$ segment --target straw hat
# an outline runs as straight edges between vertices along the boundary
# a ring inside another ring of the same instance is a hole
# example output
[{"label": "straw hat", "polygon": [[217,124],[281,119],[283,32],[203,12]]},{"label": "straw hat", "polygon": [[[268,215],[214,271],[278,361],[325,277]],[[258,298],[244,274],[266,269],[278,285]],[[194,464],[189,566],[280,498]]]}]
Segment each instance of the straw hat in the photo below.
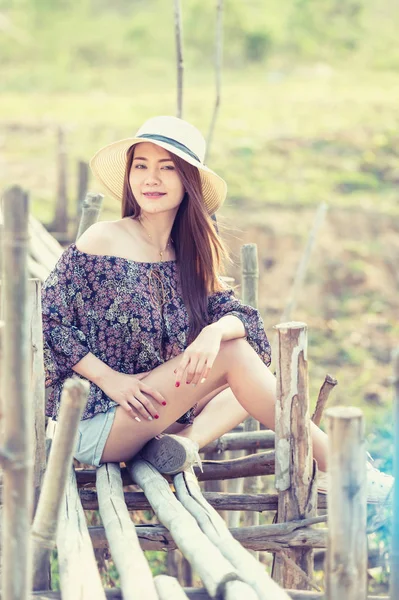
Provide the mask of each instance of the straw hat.
[{"label": "straw hat", "polygon": [[225,200],[227,189],[226,182],[215,173],[203,164],[206,145],[204,138],[197,128],[182,119],[170,116],[157,116],[146,121],[133,137],[114,142],[100,149],[93,157],[89,163],[93,173],[111,196],[120,201],[122,200],[123,184],[126,165],[126,159],[127,151],[132,145],[143,142],[151,142],[180,157],[190,164],[198,168],[200,174],[202,186],[202,192],[207,210],[210,215],[216,212]]}]

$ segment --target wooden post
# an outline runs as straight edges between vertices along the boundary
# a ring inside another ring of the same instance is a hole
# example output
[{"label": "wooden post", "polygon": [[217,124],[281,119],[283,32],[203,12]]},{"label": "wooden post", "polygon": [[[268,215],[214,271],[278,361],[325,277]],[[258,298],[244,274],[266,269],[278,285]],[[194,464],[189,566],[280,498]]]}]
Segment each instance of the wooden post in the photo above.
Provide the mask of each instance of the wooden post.
[{"label": "wooden post", "polygon": [[[309,401],[308,392],[307,341],[307,327],[305,323],[292,322],[276,325],[278,338],[277,393],[275,422],[276,486],[278,493],[278,523],[316,516],[316,487],[314,479],[315,464],[312,457],[312,449],[310,433]],[[276,555],[273,575],[282,587],[292,589],[308,589],[308,584],[301,574],[296,570],[289,569],[282,556]],[[308,549],[289,549],[286,553],[304,572],[309,577],[312,573],[312,551]]]},{"label": "wooden post", "polygon": [[32,564],[30,533],[33,493],[33,431],[32,408],[29,396],[29,348],[27,271],[29,199],[27,194],[17,185],[5,191],[3,209],[4,218],[3,243],[3,266],[2,285],[4,324],[2,368],[2,390],[4,417],[4,430],[3,446],[0,450],[0,458],[4,471],[3,493],[2,538],[1,544],[3,553],[2,578],[2,599],[7,600],[26,600],[30,597]]},{"label": "wooden post", "polygon": [[33,421],[34,427],[34,448],[33,452],[34,460],[34,495],[33,514],[35,514],[46,468],[45,416],[45,390],[43,356],[43,339],[41,305],[41,284],[39,280],[35,279],[30,279],[28,284],[29,298],[29,321],[30,341],[32,357],[30,365],[31,367],[30,380],[34,417]]},{"label": "wooden post", "polygon": [[[258,289],[259,273],[257,249],[257,244],[246,244],[241,247],[242,281],[242,301],[246,304],[258,309]],[[260,492],[260,480],[257,476],[244,479],[244,492],[250,494],[256,494]],[[255,512],[244,513],[244,524],[247,526],[254,526],[259,525],[259,513]],[[245,432],[255,432],[259,431],[259,422],[251,416],[244,421],[244,428]],[[255,558],[259,558],[259,553],[253,553]]]},{"label": "wooden post", "polygon": [[66,233],[68,229],[68,210],[67,187],[67,156],[65,140],[65,131],[59,126],[57,130],[57,188],[55,214],[51,229],[54,231]]},{"label": "wooden post", "polygon": [[102,194],[88,193],[83,203],[82,208],[82,213],[77,235],[76,240],[93,224],[98,220],[99,213],[101,209],[104,196]]},{"label": "wooden post", "polygon": [[149,600],[158,600],[157,594],[149,565],[140,547],[135,528],[127,509],[124,497],[119,465],[112,463],[101,465],[96,471],[97,489],[100,513],[109,544],[111,554],[120,577],[121,586],[124,600],[135,600],[140,597]]},{"label": "wooden post", "polygon": [[76,203],[77,224],[78,222],[79,224],[82,206],[82,205],[87,193],[89,173],[88,163],[84,161],[78,160],[78,185]]},{"label": "wooden post", "polygon": [[177,118],[183,118],[183,80],[184,68],[183,57],[182,34],[182,27],[181,4],[180,0],[174,0],[174,8],[175,30],[176,49],[177,69]]},{"label": "wooden post", "polygon": [[33,578],[33,590],[46,589],[47,581],[45,570],[49,562],[50,555],[55,543],[60,509],[69,472],[71,468],[73,452],[75,447],[78,425],[86,403],[90,387],[88,382],[77,378],[70,378],[64,384],[62,394],[59,420],[53,441],[36,513],[32,528],[33,552],[34,559]]},{"label": "wooden post", "polygon": [[328,438],[328,538],[325,581],[328,600],[341,600],[345,598],[352,600],[365,600],[367,595],[367,539],[366,458],[363,416],[361,409],[350,407],[334,407],[326,411]]},{"label": "wooden post", "polygon": [[394,474],[395,482],[394,487],[393,510],[392,535],[391,567],[390,594],[391,600],[396,600],[399,596],[399,348],[396,348],[392,355],[393,362],[394,408]]}]

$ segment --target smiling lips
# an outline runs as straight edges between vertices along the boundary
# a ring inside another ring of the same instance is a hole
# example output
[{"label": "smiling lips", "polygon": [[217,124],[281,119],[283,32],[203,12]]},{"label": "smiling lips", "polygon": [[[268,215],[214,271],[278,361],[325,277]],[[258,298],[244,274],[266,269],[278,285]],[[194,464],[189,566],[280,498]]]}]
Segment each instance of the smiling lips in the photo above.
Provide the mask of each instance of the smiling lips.
[{"label": "smiling lips", "polygon": [[143,194],[143,195],[150,198],[159,198],[167,194],[164,193],[156,192],[147,192]]}]

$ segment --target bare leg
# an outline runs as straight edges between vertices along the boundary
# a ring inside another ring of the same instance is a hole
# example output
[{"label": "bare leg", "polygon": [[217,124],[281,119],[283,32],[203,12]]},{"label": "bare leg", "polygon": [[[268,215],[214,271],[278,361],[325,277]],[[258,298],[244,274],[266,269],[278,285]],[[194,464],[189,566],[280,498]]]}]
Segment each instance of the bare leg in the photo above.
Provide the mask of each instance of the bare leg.
[{"label": "bare leg", "polygon": [[[237,400],[230,387],[228,387],[210,399],[206,399],[199,404],[199,409],[202,408],[195,420],[193,424],[178,431],[171,431],[171,433],[177,433],[198,443],[200,448],[211,442],[232,429],[246,419],[249,415]],[[314,457],[317,461],[319,469],[323,471],[327,469],[326,461],[327,443],[327,436],[313,423],[311,423],[311,431]],[[274,429],[274,424],[270,429]]]},{"label": "bare leg", "polygon": [[[102,462],[117,462],[127,460],[135,455],[148,440],[170,427],[185,411],[205,397],[214,394],[216,390],[227,384],[235,401],[240,404],[243,409],[269,428],[274,430],[275,378],[244,337],[222,342],[212,369],[205,383],[196,386],[186,385],[183,381],[179,389],[174,386],[174,370],[180,362],[180,356],[174,358],[156,368],[143,379],[147,384],[161,392],[168,404],[164,407],[160,407],[158,420],[137,422],[130,417],[121,407],[117,408],[114,422],[103,453]],[[320,469],[325,470],[326,444],[325,435],[316,427],[312,427],[312,433],[315,457],[319,464]],[[224,411],[218,412],[218,420],[223,422],[225,426],[213,431],[213,439],[231,428],[231,419],[226,423]],[[203,427],[210,425],[205,413]]]}]

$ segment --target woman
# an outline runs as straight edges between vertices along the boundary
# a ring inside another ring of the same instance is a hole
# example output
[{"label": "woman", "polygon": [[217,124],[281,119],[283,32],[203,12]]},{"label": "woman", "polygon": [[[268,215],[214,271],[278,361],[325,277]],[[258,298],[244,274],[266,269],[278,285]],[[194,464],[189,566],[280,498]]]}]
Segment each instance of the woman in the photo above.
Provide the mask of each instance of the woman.
[{"label": "woman", "polygon": [[[259,311],[238,301],[219,277],[227,252],[215,232],[211,216],[222,204],[226,195],[226,183],[203,164],[205,141],[197,129],[185,121],[172,117],[156,117],[146,122],[134,137],[113,143],[100,150],[90,162],[92,170],[109,194],[122,203],[122,218],[116,221],[96,223],[65,251],[43,287],[43,319],[47,386],[52,386],[46,414],[57,420],[63,381],[74,374],[91,381],[89,399],[80,424],[75,456],[79,461],[97,466],[104,462],[126,461],[144,448],[143,455],[163,472],[172,473],[187,467],[198,454],[198,449],[233,428],[250,414],[268,428],[274,428],[275,379],[269,370],[270,348]],[[369,498],[384,499],[392,485],[392,479],[369,467]],[[312,423],[313,452],[321,472],[326,471],[326,435]],[[320,486],[325,488],[325,478],[322,473]]]}]

